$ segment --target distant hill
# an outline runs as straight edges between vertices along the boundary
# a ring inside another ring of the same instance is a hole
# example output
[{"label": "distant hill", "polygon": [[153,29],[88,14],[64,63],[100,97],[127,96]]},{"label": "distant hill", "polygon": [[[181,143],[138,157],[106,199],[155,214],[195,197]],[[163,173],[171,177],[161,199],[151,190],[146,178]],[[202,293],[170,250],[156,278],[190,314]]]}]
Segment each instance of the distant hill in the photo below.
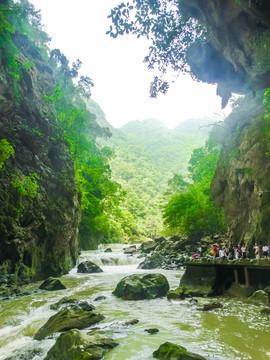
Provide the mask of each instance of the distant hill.
[{"label": "distant hill", "polygon": [[127,192],[127,198],[124,204],[135,219],[142,233],[149,236],[154,235],[149,233],[149,227],[160,231],[162,222],[160,208],[160,204],[163,198],[163,194],[166,190],[168,180],[176,173],[186,174],[188,163],[193,149],[203,146],[212,127],[210,125],[218,121],[217,117],[208,118],[192,119],[181,122],[175,129],[168,129],[161,121],[154,119],[148,119],[141,121],[135,120],[126,124],[119,129],[114,128],[108,123],[102,110],[92,99],[89,105],[89,109],[96,115],[98,123],[102,126],[108,127],[112,134],[112,138],[100,140],[100,144],[113,148],[115,152],[115,156],[111,161],[112,176],[117,182],[121,183],[123,187]]}]

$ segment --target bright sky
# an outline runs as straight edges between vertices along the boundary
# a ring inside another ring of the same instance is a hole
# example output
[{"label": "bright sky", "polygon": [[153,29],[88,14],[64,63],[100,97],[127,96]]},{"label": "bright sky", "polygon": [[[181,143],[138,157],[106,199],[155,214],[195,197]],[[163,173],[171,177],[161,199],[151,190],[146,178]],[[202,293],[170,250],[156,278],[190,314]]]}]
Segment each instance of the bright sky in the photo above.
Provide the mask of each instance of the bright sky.
[{"label": "bright sky", "polygon": [[110,19],[106,19],[111,9],[123,0],[30,0],[35,6],[37,10],[41,8],[42,22],[45,26],[45,30],[52,39],[50,47],[60,49],[71,62],[79,58],[83,63],[81,74],[89,76],[93,81],[95,85],[92,89],[92,97],[101,107],[105,113],[107,120],[115,127],[119,127],[132,120],[141,120],[149,118],[155,118],[161,120],[168,128],[173,128],[180,122],[189,118],[196,118],[217,113],[222,114],[220,98],[215,95],[216,86],[195,82],[186,75],[175,78],[175,82],[171,87],[166,95],[160,94],[157,99],[149,99],[149,85],[155,74],[147,70],[147,66],[143,61],[144,56],[147,55],[148,45],[145,39],[126,35],[114,39],[105,34],[110,25]]}]

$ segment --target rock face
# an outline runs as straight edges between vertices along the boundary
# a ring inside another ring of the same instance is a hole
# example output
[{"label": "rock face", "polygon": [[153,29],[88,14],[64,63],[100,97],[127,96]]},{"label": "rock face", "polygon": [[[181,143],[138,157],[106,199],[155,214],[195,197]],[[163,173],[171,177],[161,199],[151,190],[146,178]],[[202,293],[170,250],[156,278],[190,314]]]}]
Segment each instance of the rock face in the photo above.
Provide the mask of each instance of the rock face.
[{"label": "rock face", "polygon": [[[52,94],[54,82],[52,71],[42,60],[38,49],[23,35],[15,34],[14,41],[19,50],[18,61],[23,64],[31,61],[32,67],[27,70],[22,66],[20,78],[18,82],[17,96],[14,90],[14,80],[7,70],[3,51],[0,55],[0,139],[6,139],[14,148],[15,154],[7,160],[0,172],[1,191],[0,196],[0,265],[0,275],[15,274],[15,280],[23,283],[52,276],[58,276],[68,272],[75,264],[77,256],[77,227],[79,219],[79,204],[77,194],[75,189],[74,168],[67,145],[59,136],[59,128],[48,104],[43,97],[46,94]],[[36,180],[38,187],[35,196],[27,196],[18,190],[20,184],[27,188],[33,174],[39,176]],[[17,182],[17,187],[12,186],[11,182]],[[47,118],[50,113],[50,122]]]},{"label": "rock face", "polygon": [[128,276],[124,278],[118,283],[116,288],[113,292],[114,296],[120,297],[124,300],[130,300],[153,299],[159,297],[165,296],[169,289],[169,285],[167,280],[165,276],[161,274],[133,274],[135,275]]},{"label": "rock face", "polygon": [[158,350],[153,353],[153,357],[162,360],[205,360],[207,359],[201,356],[187,351],[187,349],[181,346],[168,342],[166,342],[159,347]]},{"label": "rock face", "polygon": [[228,226],[230,243],[235,244],[239,244],[244,242],[252,253],[252,244],[257,241],[260,244],[269,243],[270,224],[269,220],[270,214],[270,191],[269,187],[270,167],[269,157],[265,156],[268,151],[267,136],[265,135],[267,131],[267,124],[264,118],[263,113],[262,98],[254,99],[248,98],[243,100],[238,109],[225,120],[223,130],[223,145],[216,172],[211,185],[211,196],[216,203],[224,208],[226,220]]},{"label": "rock face", "polygon": [[118,345],[118,343],[101,333],[96,332],[84,333],[76,329],[74,329],[60,335],[55,344],[49,351],[45,359],[46,360],[69,360],[82,359],[93,360],[102,359],[105,354],[111,349]]},{"label": "rock face", "polygon": [[269,63],[270,39],[270,6],[269,1],[250,1],[246,0],[242,1],[229,0],[225,2],[221,0],[214,1],[210,0],[201,1],[199,0],[189,0],[179,2],[180,11],[184,17],[197,19],[207,30],[207,43],[200,42],[190,47],[187,58],[192,71],[196,76],[200,80],[211,83],[218,83],[217,92],[223,99],[223,104],[225,106],[232,92],[241,93],[263,89],[270,86],[270,67]]},{"label": "rock face", "polygon": [[77,270],[78,273],[99,273],[104,271],[97,265],[90,261],[86,261],[84,262],[79,264]]},{"label": "rock face", "polygon": [[76,328],[77,329],[83,329],[88,327],[104,319],[103,315],[90,311],[79,309],[77,310],[72,308],[70,309],[67,308],[60,311],[49,319],[37,332],[34,337],[37,340],[41,340],[48,336],[53,334],[56,332],[60,332],[65,331]]}]

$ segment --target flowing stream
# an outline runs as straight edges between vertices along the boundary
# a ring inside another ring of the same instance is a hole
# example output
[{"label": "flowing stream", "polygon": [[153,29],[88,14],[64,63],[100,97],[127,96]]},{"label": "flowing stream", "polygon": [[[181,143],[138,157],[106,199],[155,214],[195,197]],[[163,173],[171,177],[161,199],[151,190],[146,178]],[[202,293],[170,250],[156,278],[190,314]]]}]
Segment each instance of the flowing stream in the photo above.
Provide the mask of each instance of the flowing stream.
[{"label": "flowing stream", "polygon": [[[58,334],[41,341],[34,340],[33,336],[37,331],[56,311],[50,310],[49,306],[55,303],[65,296],[69,296],[81,300],[86,300],[96,307],[96,311],[104,315],[105,319],[94,326],[106,331],[107,335],[117,339],[119,345],[104,356],[104,360],[148,360],[153,359],[152,353],[164,342],[169,341],[184,346],[190,351],[200,354],[208,359],[221,360],[241,360],[246,359],[263,360],[270,359],[270,318],[266,315],[260,314],[261,307],[249,304],[237,299],[220,298],[216,299],[224,305],[222,309],[203,312],[198,309],[202,304],[211,301],[207,299],[198,299],[198,303],[187,301],[169,301],[165,298],[151,300],[127,301],[119,299],[112,295],[117,283],[125,276],[136,273],[151,272],[158,272],[166,275],[172,290],[178,286],[184,270],[141,270],[136,268],[141,260],[133,256],[127,256],[123,254],[122,245],[112,245],[113,252],[105,254],[103,250],[82,252],[79,261],[90,260],[101,266],[103,273],[91,274],[78,274],[76,268],[72,269],[68,275],[63,276],[61,280],[68,289],[51,292],[38,290],[34,292],[39,286],[41,282],[26,286],[25,290],[31,294],[0,301],[0,360],[40,360],[44,359],[49,348],[53,345]],[[144,331],[148,328],[158,328],[159,332],[151,335]],[[134,319],[139,319],[138,324],[126,326],[125,322]],[[94,301],[100,295],[107,297],[102,300]]]}]

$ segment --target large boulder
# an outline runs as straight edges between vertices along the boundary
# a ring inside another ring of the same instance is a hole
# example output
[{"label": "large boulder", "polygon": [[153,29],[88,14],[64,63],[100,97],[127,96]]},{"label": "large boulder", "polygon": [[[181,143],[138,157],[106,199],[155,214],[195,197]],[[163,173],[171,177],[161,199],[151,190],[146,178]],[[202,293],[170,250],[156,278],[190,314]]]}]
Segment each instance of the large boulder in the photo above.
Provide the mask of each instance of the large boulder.
[{"label": "large boulder", "polygon": [[118,345],[115,341],[101,333],[97,332],[84,333],[76,329],[72,329],[67,332],[60,335],[57,340],[55,344],[49,351],[46,356],[45,360],[78,360],[82,359],[89,360],[93,360],[102,359],[105,354],[111,349]]},{"label": "large boulder", "polygon": [[124,278],[118,283],[116,288],[113,292],[114,295],[125,300],[155,299],[154,298],[165,296],[169,289],[169,284],[165,276],[161,274],[152,274],[148,273],[146,274],[135,274]]},{"label": "large boulder", "polygon": [[104,271],[97,265],[90,261],[86,261],[81,263],[80,263],[77,268],[77,272],[80,273],[99,273]]},{"label": "large boulder", "polygon": [[153,353],[153,357],[162,360],[205,360],[207,359],[197,354],[192,353],[187,351],[187,349],[181,346],[168,342],[167,342],[163,344]]},{"label": "large boulder", "polygon": [[49,319],[37,332],[34,337],[37,340],[41,340],[48,336],[53,334],[57,332],[61,332],[76,328],[77,329],[83,329],[88,327],[104,319],[103,315],[96,313],[91,312],[93,311],[86,311],[81,309],[75,310],[77,309],[69,309],[67,308],[60,311]]},{"label": "large boulder", "polygon": [[48,278],[40,285],[39,289],[50,291],[53,291],[66,289],[66,288],[59,279],[53,278]]}]

